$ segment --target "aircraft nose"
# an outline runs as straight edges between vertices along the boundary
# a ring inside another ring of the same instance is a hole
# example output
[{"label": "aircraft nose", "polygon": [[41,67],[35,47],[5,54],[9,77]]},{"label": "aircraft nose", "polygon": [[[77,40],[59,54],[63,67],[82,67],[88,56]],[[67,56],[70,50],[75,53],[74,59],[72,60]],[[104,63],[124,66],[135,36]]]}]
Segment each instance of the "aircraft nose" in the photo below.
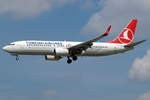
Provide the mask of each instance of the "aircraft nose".
[{"label": "aircraft nose", "polygon": [[9,51],[8,46],[5,46],[2,48],[3,50],[8,52]]}]

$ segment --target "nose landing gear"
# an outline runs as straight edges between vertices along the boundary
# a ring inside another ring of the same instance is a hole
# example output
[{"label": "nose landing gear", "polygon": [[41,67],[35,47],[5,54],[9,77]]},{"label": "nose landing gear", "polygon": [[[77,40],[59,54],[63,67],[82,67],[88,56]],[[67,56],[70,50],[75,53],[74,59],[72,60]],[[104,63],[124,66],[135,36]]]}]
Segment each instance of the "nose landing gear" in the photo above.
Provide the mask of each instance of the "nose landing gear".
[{"label": "nose landing gear", "polygon": [[16,61],[19,61],[19,55],[16,55]]}]

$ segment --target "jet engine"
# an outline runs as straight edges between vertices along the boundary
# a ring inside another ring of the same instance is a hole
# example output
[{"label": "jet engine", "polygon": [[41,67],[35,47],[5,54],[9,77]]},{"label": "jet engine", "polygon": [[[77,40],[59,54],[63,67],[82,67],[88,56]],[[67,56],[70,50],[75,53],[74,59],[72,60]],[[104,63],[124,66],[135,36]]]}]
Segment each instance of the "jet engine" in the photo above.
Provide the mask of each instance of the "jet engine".
[{"label": "jet engine", "polygon": [[45,55],[45,60],[57,61],[61,59],[63,57],[59,56],[49,55]]},{"label": "jet engine", "polygon": [[56,56],[65,56],[69,55],[69,50],[65,48],[55,48],[54,52]]}]

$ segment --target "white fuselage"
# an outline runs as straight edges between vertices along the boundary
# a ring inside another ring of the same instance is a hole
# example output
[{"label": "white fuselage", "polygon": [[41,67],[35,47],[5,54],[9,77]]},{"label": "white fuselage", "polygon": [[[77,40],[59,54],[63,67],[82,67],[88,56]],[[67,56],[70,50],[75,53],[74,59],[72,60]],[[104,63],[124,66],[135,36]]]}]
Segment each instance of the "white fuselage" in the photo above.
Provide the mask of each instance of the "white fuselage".
[{"label": "white fuselage", "polygon": [[[62,41],[19,41],[17,42],[13,42],[10,44],[4,47],[3,49],[8,52],[12,54],[13,55],[50,55],[65,56],[69,56],[68,48],[81,43],[83,42],[78,42]],[[127,44],[122,44],[106,43],[94,42],[92,46],[86,50],[84,51],[79,55],[77,56],[104,56],[116,54],[125,52],[130,50],[133,48],[127,48],[123,47]],[[58,53],[54,50],[56,50],[60,53],[56,54]]]}]

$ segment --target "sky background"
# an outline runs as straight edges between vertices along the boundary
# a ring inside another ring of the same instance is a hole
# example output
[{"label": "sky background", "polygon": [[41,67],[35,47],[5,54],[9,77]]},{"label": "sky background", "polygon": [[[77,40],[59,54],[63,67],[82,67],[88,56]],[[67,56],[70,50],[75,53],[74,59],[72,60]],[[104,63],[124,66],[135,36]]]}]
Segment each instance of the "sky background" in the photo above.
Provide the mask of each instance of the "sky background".
[{"label": "sky background", "polygon": [[90,58],[82,57],[76,62],[69,65],[66,63],[67,57],[57,62],[45,61],[44,56],[21,56],[20,61],[16,62],[14,57],[1,50],[0,53],[0,100],[150,100],[150,41],[149,43],[150,37],[150,1],[148,0],[0,0],[0,46],[1,48],[11,42],[21,40],[61,40],[82,41],[86,41],[97,36],[105,31],[106,27],[110,24],[112,25],[111,35],[101,41],[111,40],[116,37],[119,33],[131,19],[135,18],[139,20],[135,41],[146,39],[146,42],[136,47],[135,50],[122,54],[104,57],[94,57]]}]

